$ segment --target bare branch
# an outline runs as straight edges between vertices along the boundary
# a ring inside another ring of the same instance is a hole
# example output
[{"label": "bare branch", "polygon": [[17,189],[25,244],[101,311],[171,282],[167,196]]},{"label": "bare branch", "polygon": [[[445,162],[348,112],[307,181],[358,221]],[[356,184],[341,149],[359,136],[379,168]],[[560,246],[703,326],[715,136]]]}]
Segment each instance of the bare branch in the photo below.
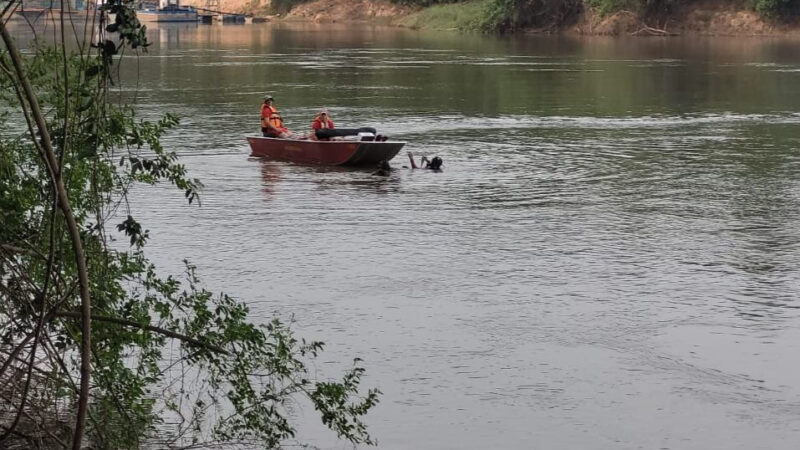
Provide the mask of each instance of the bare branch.
[{"label": "bare branch", "polygon": [[8,244],[0,244],[0,249],[1,249],[10,253],[29,253],[24,249]]},{"label": "bare branch", "polygon": [[[195,338],[166,329],[160,327],[139,323],[124,319],[106,316],[92,315],[90,319],[102,322],[115,323],[120,325],[129,326],[150,331],[186,342],[198,347],[213,351],[213,352],[231,356],[230,352],[218,346],[203,342]],[[54,314],[58,317],[81,318],[81,312],[61,311]]]},{"label": "bare branch", "polygon": [[6,440],[11,433],[15,430],[22,416],[26,404],[32,377],[32,373],[35,366],[35,359],[41,332],[45,322],[45,316],[47,308],[47,293],[51,279],[51,275],[54,261],[56,228],[58,205],[58,196],[53,192],[49,241],[49,246],[44,284],[39,295],[40,308],[39,315],[34,333],[34,340],[27,371],[25,383],[16,416],[12,423],[6,432],[0,435],[0,442]]}]

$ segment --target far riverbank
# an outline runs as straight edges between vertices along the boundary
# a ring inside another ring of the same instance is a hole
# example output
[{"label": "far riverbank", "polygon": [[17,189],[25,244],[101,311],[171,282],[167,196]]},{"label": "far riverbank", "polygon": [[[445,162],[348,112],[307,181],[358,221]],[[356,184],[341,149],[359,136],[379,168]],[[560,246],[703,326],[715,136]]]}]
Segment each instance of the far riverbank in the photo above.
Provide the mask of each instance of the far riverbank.
[{"label": "far riverbank", "polygon": [[[498,10],[498,0],[474,0],[423,7],[377,0],[315,0],[294,5],[286,13],[270,14],[274,9],[274,1],[222,0],[220,9],[263,16],[269,15],[272,20],[330,23],[364,22],[420,29],[471,31],[495,31],[521,33],[554,33],[611,36],[662,36],[685,35],[730,36],[775,36],[800,35],[800,23],[796,20],[767,20],[763,11],[756,11],[756,3],[736,0],[707,0],[682,4],[678,2],[667,3],[668,7],[646,11],[635,7],[635,1],[628,10],[617,6],[612,12],[603,0],[565,0],[545,18],[525,19],[525,14],[532,15],[533,6],[526,7],[516,6],[519,11]],[[187,0],[186,4],[200,3],[205,0]],[[549,12],[536,13],[545,17]],[[503,17],[513,15],[513,19]]]}]

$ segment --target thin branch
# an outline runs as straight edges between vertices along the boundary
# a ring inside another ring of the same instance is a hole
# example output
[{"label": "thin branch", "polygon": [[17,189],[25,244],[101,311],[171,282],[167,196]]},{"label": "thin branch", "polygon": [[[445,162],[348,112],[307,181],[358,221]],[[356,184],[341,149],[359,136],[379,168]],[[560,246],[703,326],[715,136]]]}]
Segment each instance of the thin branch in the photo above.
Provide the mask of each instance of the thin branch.
[{"label": "thin branch", "polygon": [[[10,364],[12,359],[15,359],[19,353],[30,340],[34,337],[35,333],[31,331],[9,354],[9,359],[6,360],[0,368],[0,379],[3,379],[3,374]],[[65,294],[62,298],[58,300],[48,312],[44,319],[44,323],[49,323],[54,318],[58,308],[71,296],[75,288],[74,284]],[[45,336],[49,336],[46,333]]]},{"label": "thin branch", "polygon": [[667,36],[671,34],[668,31],[651,27],[646,25],[643,26],[643,27],[636,31],[629,34],[634,35],[647,34],[655,36]]},{"label": "thin branch", "polygon": [[0,20],[3,20],[4,22],[8,19],[3,19],[7,13],[11,10],[11,14],[10,12],[9,17],[10,20],[11,15],[15,12],[21,1],[17,1],[11,0],[13,1],[9,1],[9,2],[0,14]]},{"label": "thin branch", "polygon": [[[38,374],[44,376],[48,376],[51,374],[45,370],[40,368],[41,367],[34,367],[34,371]],[[18,356],[14,357],[14,358],[16,362],[27,363],[24,359]],[[5,355],[10,355],[10,351],[0,348],[0,353],[4,354]]]},{"label": "thin branch", "polygon": [[[231,356],[230,352],[216,345],[203,342],[195,338],[166,329],[159,327],[114,317],[96,315],[92,315],[90,319],[102,322],[114,323],[120,325],[129,326],[145,330],[150,331],[186,342],[198,347],[213,351],[213,352]],[[58,317],[81,318],[81,312],[59,311],[54,314]]]},{"label": "thin branch", "polygon": [[10,253],[29,253],[24,249],[8,244],[0,244],[0,249],[6,251]]},{"label": "thin branch", "polygon": [[13,360],[17,358],[18,355],[27,344],[35,335],[32,331],[9,353],[9,357],[3,364],[0,368],[0,379],[11,364]]},{"label": "thin branch", "polygon": [[[75,382],[72,378],[63,359],[59,354],[49,335],[45,334],[47,342],[43,342],[43,344],[47,350],[47,344],[49,344],[50,351],[46,351],[46,355],[51,360],[51,364],[53,363],[53,359],[55,359],[55,363],[59,366],[64,373],[67,380],[71,386],[73,391],[77,394],[80,392]],[[99,423],[92,413],[91,409],[88,409],[88,416],[89,419],[95,427],[95,431],[100,439],[101,444],[105,441],[105,437],[100,430]]]},{"label": "thin branch", "polygon": [[[28,110],[22,90],[14,76],[10,67],[8,67],[4,58],[0,58],[0,68],[7,76],[12,83],[26,122],[32,142],[39,152],[42,158],[44,158],[44,150],[41,145],[36,139],[34,128],[33,120]],[[45,165],[50,173],[50,167],[46,162]],[[50,174],[52,178],[54,174]]]},{"label": "thin branch", "polygon": [[39,295],[40,307],[39,315],[34,334],[34,339],[27,370],[26,379],[16,415],[15,418],[7,431],[0,435],[0,443],[6,440],[16,428],[22,416],[27,401],[37,349],[41,332],[45,322],[45,317],[47,306],[47,294],[49,287],[54,260],[58,204],[58,197],[54,191],[53,193],[49,239],[49,246],[44,283]]},{"label": "thin branch", "polygon": [[61,151],[59,157],[59,172],[63,171],[64,159],[68,149],[69,127],[69,116],[70,110],[69,106],[70,96],[70,90],[68,64],[69,62],[67,55],[66,44],[66,28],[64,18],[69,9],[69,1],[61,0],[60,29],[61,27],[61,44],[63,63],[64,89],[63,135],[61,145]]},{"label": "thin branch", "polygon": [[[59,444],[63,448],[68,448],[67,444],[61,439],[46,428],[42,427],[42,431],[48,435],[52,439]],[[29,413],[24,411],[24,415],[33,422],[36,422],[36,418]],[[13,434],[27,439],[31,439],[30,438],[14,430]],[[0,397],[7,401],[11,401],[12,400],[5,396]]]},{"label": "thin branch", "polygon": [[[33,437],[30,436],[15,430],[12,430],[11,433],[35,445],[35,441]],[[8,428],[4,425],[0,425],[2,428],[6,429]]]},{"label": "thin branch", "polygon": [[[62,448],[68,448],[67,444],[57,436],[55,435],[45,427],[42,427],[42,431],[43,431],[55,441],[60,444]],[[37,419],[27,412],[23,410],[23,415],[27,418],[32,422],[37,422]],[[12,402],[12,399],[4,395],[0,394],[0,398],[1,398],[10,403]],[[25,436],[15,430],[10,430],[11,433],[20,436]]]}]

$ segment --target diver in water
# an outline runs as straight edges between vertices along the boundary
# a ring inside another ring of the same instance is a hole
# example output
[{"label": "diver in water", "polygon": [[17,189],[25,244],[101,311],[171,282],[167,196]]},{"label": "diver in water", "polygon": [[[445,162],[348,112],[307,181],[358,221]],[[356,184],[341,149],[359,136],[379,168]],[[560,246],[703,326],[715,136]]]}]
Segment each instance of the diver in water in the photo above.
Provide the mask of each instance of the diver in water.
[{"label": "diver in water", "polygon": [[429,169],[435,171],[440,171],[443,163],[443,159],[437,156],[430,159],[424,156],[422,158],[420,163],[421,167],[417,165],[414,159],[412,152],[407,152],[410,162],[410,169],[416,169],[420,168],[425,169]]}]

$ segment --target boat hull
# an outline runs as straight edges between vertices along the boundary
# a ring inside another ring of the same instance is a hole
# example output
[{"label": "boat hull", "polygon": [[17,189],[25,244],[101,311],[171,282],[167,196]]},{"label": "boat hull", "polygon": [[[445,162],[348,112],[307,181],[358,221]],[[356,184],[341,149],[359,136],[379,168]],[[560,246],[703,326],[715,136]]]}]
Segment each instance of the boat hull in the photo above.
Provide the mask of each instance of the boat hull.
[{"label": "boat hull", "polygon": [[333,141],[320,141],[283,139],[263,137],[247,137],[251,150],[251,156],[260,157],[306,164],[337,166],[374,166],[383,161],[388,161],[398,154],[406,142]]}]

